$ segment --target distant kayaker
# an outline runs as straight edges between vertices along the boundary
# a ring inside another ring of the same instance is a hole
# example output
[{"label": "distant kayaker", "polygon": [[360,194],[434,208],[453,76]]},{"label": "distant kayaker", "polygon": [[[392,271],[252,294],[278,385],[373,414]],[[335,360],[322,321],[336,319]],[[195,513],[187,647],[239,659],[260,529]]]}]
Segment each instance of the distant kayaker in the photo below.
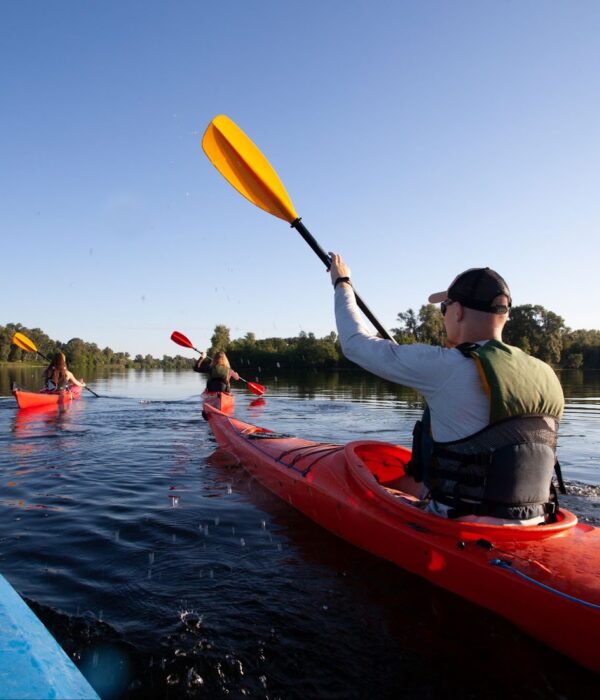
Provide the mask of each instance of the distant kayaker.
[{"label": "distant kayaker", "polygon": [[221,392],[230,392],[230,380],[239,380],[239,374],[230,368],[230,363],[224,351],[217,351],[212,359],[207,356],[205,352],[201,352],[200,356],[193,367],[194,371],[208,374],[206,388],[207,391]]},{"label": "distant kayaker", "polygon": [[552,477],[556,462],[556,445],[558,425],[564,409],[564,399],[560,382],[549,365],[502,341],[502,334],[512,302],[509,287],[501,276],[490,268],[472,268],[457,276],[446,290],[429,296],[429,303],[440,303],[449,347],[444,348],[423,344],[398,345],[374,335],[363,325],[352,288],[349,268],[338,254],[331,253],[331,276],[335,291],[335,315],[341,346],[345,356],[365,369],[385,379],[418,390],[426,398],[427,408],[413,430],[413,456],[407,471],[416,481],[424,485],[425,509],[443,517],[497,524],[538,524],[552,518],[557,506]]},{"label": "distant kayaker", "polygon": [[44,372],[45,390],[50,391],[63,390],[67,389],[72,385],[83,387],[85,386],[85,382],[78,380],[68,368],[65,356],[62,352],[56,352],[50,363]]}]

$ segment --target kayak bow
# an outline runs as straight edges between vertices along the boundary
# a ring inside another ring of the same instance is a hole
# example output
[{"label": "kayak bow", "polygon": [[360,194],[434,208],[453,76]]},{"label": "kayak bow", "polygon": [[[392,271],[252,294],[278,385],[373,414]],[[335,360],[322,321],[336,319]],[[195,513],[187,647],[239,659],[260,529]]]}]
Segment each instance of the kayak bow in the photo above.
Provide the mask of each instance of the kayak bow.
[{"label": "kayak bow", "polygon": [[219,410],[228,415],[234,414],[235,396],[229,392],[210,392],[205,390],[202,394],[203,403],[211,406]]}]

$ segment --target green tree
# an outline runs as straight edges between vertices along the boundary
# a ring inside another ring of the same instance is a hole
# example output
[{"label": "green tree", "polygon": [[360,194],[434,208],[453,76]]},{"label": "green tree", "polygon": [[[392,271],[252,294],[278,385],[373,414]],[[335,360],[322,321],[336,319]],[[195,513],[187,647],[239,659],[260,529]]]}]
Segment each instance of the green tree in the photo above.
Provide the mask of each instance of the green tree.
[{"label": "green tree", "polygon": [[510,320],[505,327],[503,335],[505,342],[518,347],[544,361],[553,364],[559,364],[563,345],[563,337],[568,330],[562,318],[553,312],[546,310],[542,305],[524,305],[511,308]]},{"label": "green tree", "polygon": [[418,342],[434,345],[444,346],[445,342],[445,328],[443,318],[440,310],[436,305],[430,304],[422,305],[419,312],[419,323],[417,331]]},{"label": "green tree", "polygon": [[215,327],[214,332],[211,338],[211,345],[210,354],[213,354],[219,350],[227,352],[230,344],[230,329],[224,325],[220,324]]},{"label": "green tree", "polygon": [[69,365],[83,365],[87,364],[87,354],[84,341],[78,338],[72,338],[66,343],[62,349]]},{"label": "green tree", "polygon": [[584,357],[582,353],[569,353],[566,358],[564,362],[564,367],[568,369],[582,369],[584,362]]},{"label": "green tree", "polygon": [[405,344],[417,342],[435,345],[444,345],[445,339],[445,329],[442,315],[438,307],[432,304],[427,304],[420,307],[418,315],[410,308],[405,312],[399,312],[397,318],[402,324],[397,328],[392,329],[395,339],[401,344]]},{"label": "green tree", "polygon": [[417,316],[412,308],[410,308],[405,312],[398,312],[397,319],[402,324],[397,328],[392,328],[392,332],[396,341],[401,344],[413,343],[417,341],[418,321]]}]

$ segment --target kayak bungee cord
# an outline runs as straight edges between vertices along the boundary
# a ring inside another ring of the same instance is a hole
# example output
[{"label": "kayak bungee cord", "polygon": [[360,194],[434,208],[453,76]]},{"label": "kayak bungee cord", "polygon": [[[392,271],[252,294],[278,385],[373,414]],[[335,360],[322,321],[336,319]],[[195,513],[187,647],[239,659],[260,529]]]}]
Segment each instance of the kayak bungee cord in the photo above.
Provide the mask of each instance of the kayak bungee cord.
[{"label": "kayak bungee cord", "polygon": [[[306,476],[317,462],[336,451],[343,450],[344,446],[333,444],[329,444],[317,443],[311,446],[303,445],[283,451],[279,456],[273,458],[280,464],[299,473],[303,476]],[[289,438],[290,436],[284,435],[277,433],[272,434],[268,432],[257,431],[255,432],[247,433],[244,437],[251,440],[257,439],[274,439]],[[303,457],[318,455],[308,466],[301,469],[295,465]],[[309,455],[300,453],[289,462],[284,462],[282,458],[301,450],[313,450]],[[255,449],[264,454],[270,454],[263,451],[255,444]]]},{"label": "kayak bungee cord", "polygon": [[508,561],[500,559],[494,559],[489,562],[492,566],[495,566],[511,572],[532,583],[556,595],[576,603],[589,607],[593,609],[600,610],[600,605],[589,602],[560,591],[540,582],[524,573],[512,567],[512,565]]}]

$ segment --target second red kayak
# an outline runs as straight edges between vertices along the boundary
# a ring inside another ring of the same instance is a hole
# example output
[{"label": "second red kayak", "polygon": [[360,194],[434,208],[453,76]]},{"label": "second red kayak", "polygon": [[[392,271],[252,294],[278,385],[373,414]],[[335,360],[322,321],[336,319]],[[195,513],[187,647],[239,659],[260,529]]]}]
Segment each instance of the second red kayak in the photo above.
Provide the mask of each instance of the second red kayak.
[{"label": "second red kayak", "polygon": [[233,414],[235,405],[235,396],[229,392],[210,392],[205,390],[202,394],[202,397],[204,405],[209,405],[221,411],[226,414]]},{"label": "second red kayak", "polygon": [[448,520],[417,508],[415,482],[404,472],[411,453],[407,448],[379,441],[357,441],[344,445],[319,443],[281,434],[234,419],[205,402],[204,413],[219,444],[269,490],[336,535],[474,603],[496,612],[533,636],[590,669],[600,673],[600,529],[578,522],[576,515],[561,509],[556,522],[535,526],[500,526]]},{"label": "second red kayak", "polygon": [[19,408],[21,409],[52,405],[64,405],[69,403],[73,400],[81,398],[82,387],[72,385],[68,390],[55,391],[47,391],[33,392],[20,389],[14,386],[12,392],[16,399]]}]

